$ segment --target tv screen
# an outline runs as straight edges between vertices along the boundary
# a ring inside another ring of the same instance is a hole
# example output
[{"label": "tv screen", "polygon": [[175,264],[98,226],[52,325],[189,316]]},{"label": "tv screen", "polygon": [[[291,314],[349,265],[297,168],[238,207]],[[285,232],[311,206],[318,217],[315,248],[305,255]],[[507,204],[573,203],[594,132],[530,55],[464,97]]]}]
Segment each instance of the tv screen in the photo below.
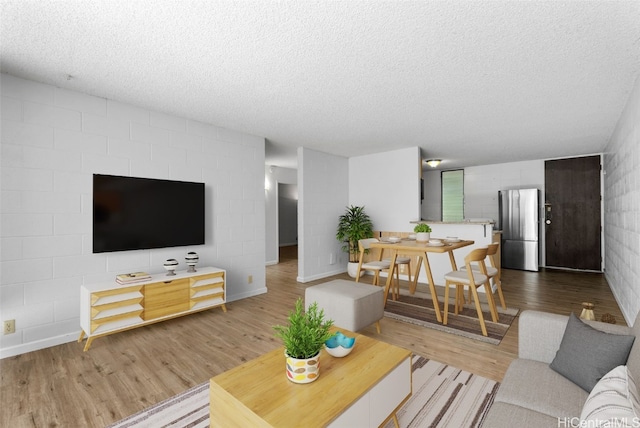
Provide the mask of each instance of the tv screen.
[{"label": "tv screen", "polygon": [[205,204],[204,183],[187,182],[167,180],[93,174],[93,253],[172,247],[204,244]]}]

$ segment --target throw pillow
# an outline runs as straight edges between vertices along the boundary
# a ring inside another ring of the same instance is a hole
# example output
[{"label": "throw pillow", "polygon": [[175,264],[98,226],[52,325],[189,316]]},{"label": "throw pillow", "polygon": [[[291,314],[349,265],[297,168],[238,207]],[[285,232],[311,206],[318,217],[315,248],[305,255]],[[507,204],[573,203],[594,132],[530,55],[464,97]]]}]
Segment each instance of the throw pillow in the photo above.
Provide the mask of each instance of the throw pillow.
[{"label": "throw pillow", "polygon": [[582,422],[580,426],[585,426],[597,428],[602,427],[629,427],[638,426],[640,411],[640,400],[635,382],[628,371],[626,366],[618,366],[605,375],[594,387],[585,403],[580,417]]},{"label": "throw pillow", "polygon": [[559,349],[549,367],[587,391],[591,392],[593,388],[601,378],[615,367],[626,364],[635,337],[631,335],[619,335],[602,332],[584,323],[571,312]]}]

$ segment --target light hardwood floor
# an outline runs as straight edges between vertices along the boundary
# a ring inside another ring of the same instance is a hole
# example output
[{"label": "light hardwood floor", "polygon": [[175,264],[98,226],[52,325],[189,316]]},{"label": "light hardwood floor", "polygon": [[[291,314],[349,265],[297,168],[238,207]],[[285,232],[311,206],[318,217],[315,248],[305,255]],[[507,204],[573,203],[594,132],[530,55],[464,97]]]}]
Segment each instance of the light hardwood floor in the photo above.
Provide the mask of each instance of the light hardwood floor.
[{"label": "light hardwood floor", "polygon": [[[346,274],[304,284],[296,282],[297,260],[286,247],[281,253],[281,263],[267,268],[267,294],[229,303],[225,314],[219,308],[98,339],[87,353],[82,351],[83,345],[76,342],[0,360],[0,427],[99,427],[107,425],[203,382],[208,381],[211,377],[282,345],[273,336],[272,325],[285,323],[288,312],[307,287],[336,278],[349,278]],[[581,311],[581,301],[595,302],[596,318],[607,312],[615,316],[619,324],[625,324],[624,319],[603,276],[599,274],[544,270],[538,273],[509,270],[503,270],[503,288],[508,306],[523,309],[534,309],[563,314]],[[500,381],[509,363],[517,354],[517,318],[500,345],[496,346],[384,318],[382,322],[382,332],[379,336],[372,325],[360,333],[407,348],[418,354]]]}]

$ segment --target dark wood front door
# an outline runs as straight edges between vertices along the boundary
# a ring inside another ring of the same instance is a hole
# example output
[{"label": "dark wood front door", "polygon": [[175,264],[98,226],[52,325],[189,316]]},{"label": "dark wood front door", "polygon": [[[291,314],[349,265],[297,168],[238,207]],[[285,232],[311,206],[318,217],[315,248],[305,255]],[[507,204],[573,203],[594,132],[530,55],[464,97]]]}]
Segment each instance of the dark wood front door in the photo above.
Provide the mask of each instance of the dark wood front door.
[{"label": "dark wood front door", "polygon": [[585,157],[545,161],[545,205],[544,209],[546,266],[584,270],[601,271],[601,203],[600,156]]}]

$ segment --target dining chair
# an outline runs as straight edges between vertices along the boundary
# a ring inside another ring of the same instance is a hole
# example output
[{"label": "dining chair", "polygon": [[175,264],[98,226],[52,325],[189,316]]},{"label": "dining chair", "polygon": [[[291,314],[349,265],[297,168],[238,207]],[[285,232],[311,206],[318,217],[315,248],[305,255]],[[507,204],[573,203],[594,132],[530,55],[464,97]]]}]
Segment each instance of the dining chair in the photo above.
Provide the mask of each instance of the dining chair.
[{"label": "dining chair", "polygon": [[[470,287],[482,332],[483,336],[488,336],[477,289],[484,286],[493,322],[498,322],[497,309],[490,288],[489,281],[485,261],[488,249],[486,248],[478,248],[471,251],[465,258],[465,269],[448,272],[445,276],[445,291],[443,325],[447,325],[448,319],[449,293],[451,285],[455,285],[456,291],[454,302],[454,306],[455,314],[458,314],[462,307],[461,303],[465,285]],[[478,270],[474,270],[472,266],[474,262],[478,265]]]},{"label": "dining chair", "polygon": [[[379,273],[383,270],[389,270],[391,267],[391,259],[387,258],[377,261],[367,262],[363,264],[363,256],[370,248],[371,243],[376,242],[381,242],[376,238],[369,238],[365,239],[359,240],[360,262],[358,272],[361,271],[360,264],[364,270],[370,270],[374,272],[374,285],[379,285]],[[391,296],[392,300],[397,300],[400,293],[399,265],[406,265],[408,272],[408,279],[411,283],[411,267],[410,269],[411,257],[397,256],[394,267],[389,274],[392,278]],[[361,275],[357,273],[356,276],[356,281],[357,283]],[[395,282],[393,282],[393,275],[395,272]]]},{"label": "dining chair", "polygon": [[[499,243],[492,243],[487,246],[487,255],[486,259],[489,260],[489,265],[486,267],[488,276],[496,287],[502,308],[507,309],[506,304],[501,285],[501,271],[497,268],[497,264],[496,260],[499,247]],[[468,291],[468,301],[471,302],[471,290]],[[479,267],[476,265],[471,266],[475,271],[479,271]],[[460,269],[466,269],[466,265]],[[493,286],[490,291],[493,292]]]},{"label": "dining chair", "polygon": [[[384,270],[390,271],[391,267],[391,263],[390,260],[369,261],[365,262],[364,257],[369,251],[373,242],[379,242],[378,238],[366,238],[358,241],[359,251],[359,263],[355,281],[359,282],[362,271],[370,271],[374,273],[373,284],[376,285],[380,285],[379,282],[380,272]],[[393,271],[388,274],[392,275]]]},{"label": "dining chair", "polygon": [[[397,256],[395,262],[394,270],[396,274],[396,281],[392,290],[392,300],[397,300],[400,293],[400,285],[399,274],[400,266],[405,265],[407,269],[408,279],[409,284],[412,282],[411,273],[411,264],[412,258],[404,256]],[[383,261],[391,262],[391,258],[384,258]]]}]

